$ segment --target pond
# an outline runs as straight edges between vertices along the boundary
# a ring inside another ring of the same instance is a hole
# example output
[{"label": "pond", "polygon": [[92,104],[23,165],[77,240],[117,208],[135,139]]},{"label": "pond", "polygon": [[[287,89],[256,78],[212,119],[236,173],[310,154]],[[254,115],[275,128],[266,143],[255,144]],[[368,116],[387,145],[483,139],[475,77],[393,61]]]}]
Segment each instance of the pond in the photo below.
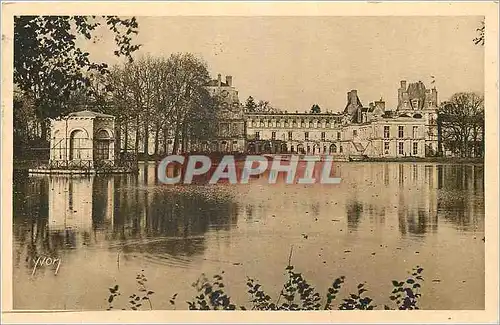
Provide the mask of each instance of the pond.
[{"label": "pond", "polygon": [[[84,177],[14,175],[13,248],[13,289],[14,309],[40,309],[105,310],[108,306],[108,288],[118,284],[123,296],[115,302],[115,310],[127,306],[127,296],[137,292],[136,274],[142,271],[147,278],[148,289],[154,291],[151,301],[154,309],[172,309],[169,299],[177,292],[175,309],[187,309],[186,301],[193,300],[197,293],[191,284],[203,273],[209,276],[223,273],[226,290],[237,305],[248,305],[247,276],[259,280],[267,293],[276,298],[286,279],[285,269],[289,260],[322,295],[335,278],[344,275],[347,280],[340,294],[341,299],[356,288],[358,283],[366,282],[367,293],[379,307],[388,304],[393,280],[404,280],[413,267],[419,265],[425,270],[420,309],[484,309],[484,217],[484,165],[465,165],[422,163],[336,163],[335,171],[342,179],[341,184],[288,185],[282,180],[270,186],[265,176],[253,178],[248,184],[186,185],[163,185],[157,181],[155,163],[141,165],[140,174]],[[59,263],[40,263],[40,257],[58,258]]]}]

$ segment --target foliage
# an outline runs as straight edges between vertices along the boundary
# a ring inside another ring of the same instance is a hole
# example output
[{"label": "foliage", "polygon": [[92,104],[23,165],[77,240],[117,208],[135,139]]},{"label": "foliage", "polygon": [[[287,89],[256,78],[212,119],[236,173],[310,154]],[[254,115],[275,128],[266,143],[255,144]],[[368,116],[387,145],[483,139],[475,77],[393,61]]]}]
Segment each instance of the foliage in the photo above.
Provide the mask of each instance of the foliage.
[{"label": "foliage", "polygon": [[[291,264],[286,269],[287,279],[275,300],[265,292],[262,286],[257,280],[248,277],[246,283],[248,290],[250,306],[238,305],[232,301],[225,289],[226,287],[223,281],[223,271],[209,279],[204,273],[192,285],[198,294],[191,301],[187,301],[188,310],[237,310],[281,311],[304,310],[373,310],[377,308],[372,298],[366,295],[366,283],[359,283],[355,293],[351,293],[334,305],[345,282],[345,277],[341,276],[334,280],[323,297],[307,281],[300,272],[296,272]],[[393,289],[389,298],[394,306],[384,305],[383,310],[414,310],[419,309],[418,302],[421,295],[420,291],[421,285],[424,280],[422,276],[423,268],[416,266],[409,277],[403,281],[392,280]],[[118,286],[109,289],[111,293],[109,300],[110,306],[108,310],[112,309],[111,303],[118,294]],[[132,303],[134,300],[141,301],[146,298],[132,295],[130,303],[131,309],[138,310],[137,305]],[[175,308],[177,293],[168,301]],[[148,295],[146,300],[150,301]]]},{"label": "foliage", "polygon": [[478,32],[478,36],[477,37],[473,39],[474,43],[474,44],[484,46],[485,40],[485,21],[483,20],[482,19],[481,26],[475,30]]},{"label": "foliage", "polygon": [[139,49],[140,45],[132,44],[132,36],[138,33],[138,24],[135,18],[123,19],[116,16],[15,16],[14,21],[14,84],[21,94],[31,100],[35,109],[36,117],[41,126],[41,132],[40,137],[45,140],[47,136],[47,119],[57,117],[72,110],[71,100],[78,92],[83,93],[87,96],[92,96],[90,86],[93,75],[102,75],[108,73],[108,66],[104,63],[93,62],[89,57],[89,53],[82,50],[79,45],[80,40],[90,41],[100,25],[104,25],[113,33],[117,48],[114,53],[117,56],[125,56],[131,61],[133,52]]},{"label": "foliage", "polygon": [[131,310],[137,310],[143,305],[143,301],[147,301],[151,311],[153,309],[151,300],[150,296],[155,293],[148,289],[146,285],[147,279],[142,270],[142,272],[136,275],[136,281],[139,287],[139,294],[133,294],[128,298],[130,298],[129,302]]},{"label": "foliage", "polygon": [[36,115],[33,99],[27,96],[23,96],[20,92],[14,92],[13,101],[13,120],[17,122],[13,124],[14,157],[23,156],[27,154],[24,150],[30,145],[34,145],[33,141],[36,141],[36,133],[35,135],[36,126],[32,125],[32,121],[36,120]]},{"label": "foliage", "polygon": [[195,301],[187,301],[189,310],[235,310],[236,306],[231,301],[229,296],[224,291],[225,286],[223,283],[223,279],[222,275],[214,275],[213,280],[209,280],[203,273],[198,280],[191,285],[197,290],[198,294],[195,298]]},{"label": "foliage", "polygon": [[452,96],[450,100],[442,105],[438,112],[438,125],[442,129],[441,134],[443,146],[462,157],[480,157],[483,155],[484,141],[484,98],[478,94],[472,93],[457,93]]},{"label": "foliage", "polygon": [[373,300],[372,298],[363,296],[367,289],[364,288],[364,284],[362,283],[357,285],[357,293],[350,294],[349,298],[345,298],[339,306],[339,310],[373,310],[376,306],[371,304]]},{"label": "foliage", "polygon": [[[151,298],[154,292],[148,289],[146,285],[147,279],[142,270],[141,272],[136,275],[136,280],[138,287],[138,293],[129,296],[128,307],[132,310],[140,310],[147,300],[150,310],[154,309],[153,308]],[[108,298],[108,311],[114,308],[113,303],[116,297],[122,295],[119,291],[119,286],[115,285],[114,287],[110,287],[109,290],[110,294]],[[126,310],[126,308],[122,308],[122,310]]]},{"label": "foliage", "polygon": [[311,107],[310,113],[314,113],[315,114],[317,113],[321,113],[321,109],[319,105],[315,104]]},{"label": "foliage", "polygon": [[[407,280],[403,282],[399,282],[395,280],[392,281],[394,288],[390,297],[390,299],[396,303],[399,310],[414,310],[418,309],[418,300],[421,296],[420,290],[421,286],[421,282],[424,280],[421,274],[424,269],[418,266],[414,268],[411,276]],[[384,309],[388,310],[392,309],[385,304]]]},{"label": "foliage", "polygon": [[246,101],[245,104],[245,109],[249,112],[255,112],[256,108],[257,108],[257,104],[255,102],[254,98],[251,96],[249,96]]},{"label": "foliage", "polygon": [[117,115],[126,128],[132,121],[132,127],[136,132],[136,142],[135,149],[138,150],[139,143],[138,138],[142,139],[144,152],[148,152],[148,143],[149,133],[154,132],[155,145],[154,152],[158,154],[161,136],[164,147],[168,138],[173,136],[174,142],[172,151],[175,152],[189,141],[196,141],[212,137],[216,130],[216,117],[218,110],[218,103],[216,98],[212,98],[205,87],[210,78],[206,63],[192,54],[188,53],[176,53],[167,58],[159,57],[143,56],[133,62],[114,67],[109,77],[109,83],[112,87],[111,98],[115,111],[109,113]]},{"label": "foliage", "polygon": [[254,113],[279,113],[280,111],[274,107],[268,102],[270,101],[259,100],[257,104],[252,96],[249,96],[246,101],[245,104],[245,109],[247,112]]}]

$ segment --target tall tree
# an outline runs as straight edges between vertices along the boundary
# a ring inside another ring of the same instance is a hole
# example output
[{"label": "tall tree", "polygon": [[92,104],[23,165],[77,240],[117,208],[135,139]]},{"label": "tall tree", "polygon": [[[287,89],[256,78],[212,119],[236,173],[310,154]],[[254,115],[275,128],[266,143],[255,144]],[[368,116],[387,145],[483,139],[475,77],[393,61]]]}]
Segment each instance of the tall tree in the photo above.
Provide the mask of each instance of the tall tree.
[{"label": "tall tree", "polygon": [[191,142],[210,136],[216,126],[215,117],[217,106],[215,99],[211,98],[204,87],[210,79],[206,63],[189,53],[176,53],[167,58],[144,56],[132,62],[113,68],[110,75],[112,80],[114,106],[120,110],[119,117],[128,122],[124,126],[125,146],[128,146],[128,133],[135,137],[135,144],[130,146],[138,152],[142,143],[142,151],[146,153],[150,150],[149,140],[153,139],[153,152],[158,155],[161,147],[160,136],[162,137],[164,151],[167,151],[167,145],[171,140],[173,144],[172,152],[186,151]]},{"label": "tall tree", "polygon": [[447,149],[462,157],[483,156],[484,140],[484,98],[477,94],[468,92],[454,94],[449,101],[444,103],[440,108],[438,112],[443,146]]},{"label": "tall tree", "polygon": [[[177,153],[180,145],[183,150],[185,149],[190,132],[192,131],[193,118],[193,109],[196,110],[195,102],[200,99],[200,94],[205,91],[205,86],[210,79],[206,63],[190,53],[178,53],[170,55],[166,63],[168,74],[165,90],[169,96],[167,105],[167,110],[171,111],[171,123],[173,127],[173,134],[174,136],[172,153]],[[212,122],[207,120],[206,123]]]},{"label": "tall tree", "polygon": [[[152,57],[148,55],[139,57],[136,61],[113,67],[108,77],[112,90],[113,113],[119,122],[120,126],[124,133],[124,149],[130,149],[129,136],[133,136],[135,143],[133,146],[134,150],[137,154],[141,143],[144,154],[149,153],[149,147],[150,131],[155,129],[162,116],[162,104],[159,99],[163,92],[163,79],[166,75],[164,71],[163,59]],[[152,121],[152,115],[159,118]]]},{"label": "tall tree", "polygon": [[138,24],[135,17],[124,19],[114,16],[15,16],[14,21],[14,82],[18,89],[32,99],[37,118],[41,126],[41,139],[47,140],[47,120],[66,113],[72,109],[68,104],[69,99],[76,90],[88,91],[91,81],[89,75],[93,73],[106,74],[109,67],[104,63],[92,62],[89,57],[89,53],[84,51],[78,46],[76,41],[78,36],[91,41],[93,33],[104,24],[115,36],[114,40],[117,47],[113,54],[120,56],[124,56],[132,61],[132,53],[138,49],[140,45],[132,44],[132,36],[138,33]]}]

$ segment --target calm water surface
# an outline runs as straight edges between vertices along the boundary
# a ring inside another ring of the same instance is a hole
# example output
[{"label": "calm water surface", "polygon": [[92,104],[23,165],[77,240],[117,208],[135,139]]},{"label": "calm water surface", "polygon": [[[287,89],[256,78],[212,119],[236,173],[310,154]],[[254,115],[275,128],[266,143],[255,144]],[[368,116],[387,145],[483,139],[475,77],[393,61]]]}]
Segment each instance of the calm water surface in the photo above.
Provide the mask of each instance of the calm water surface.
[{"label": "calm water surface", "polygon": [[[282,183],[268,185],[265,177],[254,179],[248,185],[168,186],[156,182],[154,163],[142,167],[139,175],[123,175],[104,177],[59,177],[15,175],[14,188],[13,262],[14,309],[57,309],[102,310],[107,308],[108,287],[119,284],[123,294],[114,309],[126,307],[126,296],[137,292],[135,274],[143,269],[148,279],[148,285],[155,293],[152,298],[154,309],[170,309],[169,298],[178,292],[177,309],[188,309],[185,301],[193,299],[197,292],[190,286],[202,273],[212,275],[223,271],[228,292],[238,305],[247,303],[246,276],[257,278],[269,294],[276,295],[286,279],[284,271],[293,244],[292,263],[322,294],[336,277],[346,275],[342,297],[353,291],[358,283],[366,281],[368,293],[380,307],[388,302],[393,279],[403,280],[412,267],[419,265],[424,268],[424,281],[420,306],[424,309],[484,309],[484,170],[482,165],[444,165],[424,163],[338,163],[334,172],[343,179],[339,185],[289,185]],[[33,265],[38,255],[62,258],[57,275],[54,267],[38,267],[33,275]]]}]

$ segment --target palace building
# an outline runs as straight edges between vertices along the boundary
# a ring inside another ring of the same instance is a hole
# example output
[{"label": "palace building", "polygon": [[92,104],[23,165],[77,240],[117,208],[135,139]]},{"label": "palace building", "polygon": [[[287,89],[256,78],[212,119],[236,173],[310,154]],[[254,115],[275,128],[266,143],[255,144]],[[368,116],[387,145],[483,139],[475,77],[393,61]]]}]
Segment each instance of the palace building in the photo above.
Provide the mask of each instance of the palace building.
[{"label": "palace building", "polygon": [[347,103],[342,113],[245,113],[247,146],[247,152],[254,153],[296,153],[316,155],[327,154],[344,158],[369,157],[406,157],[410,156],[421,157],[435,153],[437,146],[436,118],[437,114],[437,89],[427,90],[422,82],[413,83],[406,87],[406,81],[401,81],[401,87],[398,91],[398,107],[393,111],[386,109],[383,99],[370,103],[366,108],[362,103],[356,90],[352,90],[347,93]]},{"label": "palace building", "polygon": [[[356,89],[347,92],[346,105],[343,110],[336,112],[306,113],[292,113],[286,112],[276,113],[248,112],[240,101],[238,91],[234,85],[232,76],[226,76],[224,81],[219,73],[217,79],[211,80],[205,87],[211,96],[217,96],[221,106],[217,116],[218,132],[216,138],[200,142],[189,142],[183,150],[187,152],[264,154],[297,153],[308,155],[331,155],[339,159],[370,158],[422,157],[436,155],[438,146],[437,131],[437,89],[427,89],[422,82],[407,83],[403,79],[397,92],[399,104],[393,109],[387,109],[385,101],[381,98],[364,106]],[[170,136],[168,143],[172,143],[174,135]]]},{"label": "palace building", "polygon": [[232,84],[232,76],[226,76],[224,83],[220,73],[217,80],[211,80],[205,88],[208,90],[211,96],[218,96],[221,107],[218,117],[218,136],[210,142],[206,141],[199,146],[195,146],[194,150],[224,152],[243,152],[245,149],[245,124],[243,107],[239,99],[237,90]]}]

